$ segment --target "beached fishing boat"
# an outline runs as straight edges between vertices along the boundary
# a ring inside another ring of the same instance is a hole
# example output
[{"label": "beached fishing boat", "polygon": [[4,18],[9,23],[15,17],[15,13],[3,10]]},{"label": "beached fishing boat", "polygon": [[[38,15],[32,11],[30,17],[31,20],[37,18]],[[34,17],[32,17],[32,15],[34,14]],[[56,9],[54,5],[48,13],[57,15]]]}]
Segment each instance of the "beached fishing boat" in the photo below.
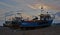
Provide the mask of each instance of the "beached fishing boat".
[{"label": "beached fishing boat", "polygon": [[[10,27],[17,28],[21,28],[34,27],[39,27],[46,26],[50,26],[52,24],[53,20],[55,17],[53,14],[53,18],[47,11],[46,14],[41,13],[39,16],[39,21],[37,16],[31,20],[24,20],[21,15],[21,17],[15,17],[14,20],[10,21],[4,21],[6,22],[2,25],[5,27]],[[41,7],[41,12],[44,11],[43,7]],[[20,14],[22,13],[18,13],[16,14]],[[22,19],[23,19],[23,20],[22,21]]]}]

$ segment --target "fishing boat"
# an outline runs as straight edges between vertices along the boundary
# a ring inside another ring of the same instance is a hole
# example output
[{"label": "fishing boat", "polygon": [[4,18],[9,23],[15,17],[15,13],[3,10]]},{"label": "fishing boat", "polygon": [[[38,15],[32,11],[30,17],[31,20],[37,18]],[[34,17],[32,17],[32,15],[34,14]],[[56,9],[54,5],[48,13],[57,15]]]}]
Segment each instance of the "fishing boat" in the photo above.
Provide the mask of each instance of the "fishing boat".
[{"label": "fishing boat", "polygon": [[[52,17],[51,15],[51,13],[50,15],[47,11],[46,14],[40,13],[42,14],[38,15],[39,17],[39,21],[37,16],[31,20],[24,20],[22,16],[20,17],[16,17],[11,21],[4,21],[6,22],[2,25],[5,27],[9,27],[16,28],[25,28],[34,27],[38,27],[47,26],[51,26],[52,23],[54,18],[55,18],[54,14]],[[41,12],[44,11],[43,7],[41,7]],[[16,14],[20,14],[22,13],[18,13]]]}]

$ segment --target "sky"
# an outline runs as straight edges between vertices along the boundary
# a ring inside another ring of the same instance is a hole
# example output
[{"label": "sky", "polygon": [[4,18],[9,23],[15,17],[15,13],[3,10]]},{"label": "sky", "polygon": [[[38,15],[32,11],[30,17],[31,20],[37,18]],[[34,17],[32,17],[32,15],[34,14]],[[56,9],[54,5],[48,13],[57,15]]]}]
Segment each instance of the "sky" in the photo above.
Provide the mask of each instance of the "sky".
[{"label": "sky", "polygon": [[[29,15],[36,15],[40,13],[40,9],[37,8],[36,7],[42,5],[47,8],[46,11],[48,11],[53,14],[57,14],[55,15],[56,17],[53,22],[58,23],[60,22],[60,0],[0,0],[0,20],[1,24],[0,24],[1,26],[5,18],[4,15],[5,17],[5,13],[9,13],[7,14],[11,13],[15,13],[17,11],[23,10],[23,13],[25,13]],[[34,9],[34,5],[35,6],[36,9]],[[32,9],[32,7],[33,7],[33,8]]]}]

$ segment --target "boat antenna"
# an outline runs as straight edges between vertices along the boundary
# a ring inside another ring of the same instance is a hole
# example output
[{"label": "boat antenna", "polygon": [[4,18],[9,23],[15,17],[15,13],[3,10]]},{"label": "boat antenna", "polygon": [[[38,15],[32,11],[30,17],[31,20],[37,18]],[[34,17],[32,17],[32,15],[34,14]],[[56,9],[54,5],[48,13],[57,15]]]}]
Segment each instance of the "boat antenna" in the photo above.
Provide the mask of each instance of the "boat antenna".
[{"label": "boat antenna", "polygon": [[41,13],[44,11],[43,6],[41,6]]}]

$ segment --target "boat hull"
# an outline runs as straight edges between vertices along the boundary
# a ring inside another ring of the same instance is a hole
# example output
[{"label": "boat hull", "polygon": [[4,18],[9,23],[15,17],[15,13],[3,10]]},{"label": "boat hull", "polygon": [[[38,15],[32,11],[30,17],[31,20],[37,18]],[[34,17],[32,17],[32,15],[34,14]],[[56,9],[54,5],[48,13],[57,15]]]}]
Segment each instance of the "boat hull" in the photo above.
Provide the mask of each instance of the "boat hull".
[{"label": "boat hull", "polygon": [[51,25],[53,20],[52,20],[45,22],[46,21],[42,22],[44,21],[39,22],[35,21],[37,22],[31,22],[25,21],[20,24],[20,27],[33,27],[44,26],[50,26]]},{"label": "boat hull", "polygon": [[51,26],[53,20],[46,21],[42,21],[38,20],[39,21],[23,21],[16,23],[17,22],[13,22],[9,24],[8,23],[3,25],[5,27],[13,28],[16,29],[20,29],[18,28],[22,29],[31,28],[42,27]]}]

